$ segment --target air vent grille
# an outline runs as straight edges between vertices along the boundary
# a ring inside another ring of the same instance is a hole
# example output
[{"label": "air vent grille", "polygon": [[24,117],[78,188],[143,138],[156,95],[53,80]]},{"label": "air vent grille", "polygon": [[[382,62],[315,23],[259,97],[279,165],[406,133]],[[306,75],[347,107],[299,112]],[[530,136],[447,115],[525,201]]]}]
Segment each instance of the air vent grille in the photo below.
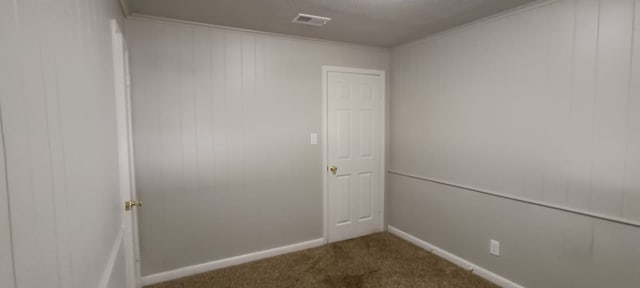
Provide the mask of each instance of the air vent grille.
[{"label": "air vent grille", "polygon": [[317,26],[322,26],[324,25],[332,19],[330,18],[300,13],[291,21],[294,23],[304,24],[308,25]]}]

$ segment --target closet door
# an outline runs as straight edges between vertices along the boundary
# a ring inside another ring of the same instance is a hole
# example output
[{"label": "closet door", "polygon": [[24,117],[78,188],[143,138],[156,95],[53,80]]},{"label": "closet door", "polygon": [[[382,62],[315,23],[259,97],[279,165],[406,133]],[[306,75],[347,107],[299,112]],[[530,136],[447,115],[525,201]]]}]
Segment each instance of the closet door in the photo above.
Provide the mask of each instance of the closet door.
[{"label": "closet door", "polygon": [[382,147],[384,131],[384,123],[382,119],[384,95],[384,76],[382,71],[375,71],[345,68],[329,68],[326,73],[328,111],[327,131],[329,172],[328,172],[328,241],[332,242],[355,238],[382,230],[382,217],[381,213],[382,193],[380,178],[383,155]]}]

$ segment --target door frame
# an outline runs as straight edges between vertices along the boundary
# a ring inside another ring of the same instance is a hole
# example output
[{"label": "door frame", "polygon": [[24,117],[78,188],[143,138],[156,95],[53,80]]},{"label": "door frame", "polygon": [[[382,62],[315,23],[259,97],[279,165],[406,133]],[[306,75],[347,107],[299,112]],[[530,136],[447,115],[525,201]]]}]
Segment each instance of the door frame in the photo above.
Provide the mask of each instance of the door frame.
[{"label": "door frame", "polygon": [[386,168],[385,164],[386,148],[386,104],[387,100],[386,83],[386,74],[384,70],[366,69],[340,66],[322,65],[322,158],[323,214],[323,238],[325,243],[329,243],[328,231],[329,227],[328,219],[329,215],[329,204],[328,200],[329,194],[329,174],[328,167],[329,163],[328,142],[328,91],[328,72],[341,72],[376,76],[380,77],[380,81],[382,96],[379,100],[379,124],[378,122],[379,135],[378,139],[380,148],[378,152],[379,160],[379,199],[378,204],[379,218],[378,231],[384,231],[385,215],[385,209],[386,188],[385,184]]},{"label": "door frame", "polygon": [[[131,87],[129,63],[129,53],[126,39],[122,28],[117,20],[111,20],[114,69],[115,93],[116,103],[115,107],[117,127],[117,133],[125,132],[125,139],[117,139],[118,143],[118,151],[119,157],[125,156],[127,160],[119,159],[119,170],[121,185],[125,185],[129,186],[130,200],[134,200],[136,196],[135,172],[133,151],[131,97]],[[128,222],[130,231],[123,230],[122,250],[123,248],[126,267],[126,284],[127,288],[137,288],[141,287],[141,279],[140,258],[137,219],[137,209],[132,209],[128,212],[124,211],[124,201],[120,201],[121,217]],[[125,145],[127,148],[127,155],[121,155],[120,145]],[[123,178],[127,180],[128,184],[122,182]],[[119,192],[123,199],[122,188]],[[124,171],[129,175],[123,175]]]}]

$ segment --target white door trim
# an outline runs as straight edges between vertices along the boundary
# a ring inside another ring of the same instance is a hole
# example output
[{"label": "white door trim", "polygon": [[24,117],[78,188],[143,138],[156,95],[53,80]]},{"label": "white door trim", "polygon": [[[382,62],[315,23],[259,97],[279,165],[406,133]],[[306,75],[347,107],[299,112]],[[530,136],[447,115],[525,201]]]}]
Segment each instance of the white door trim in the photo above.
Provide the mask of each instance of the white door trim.
[{"label": "white door trim", "polygon": [[[121,213],[120,215],[123,222],[121,238],[114,247],[119,248],[115,253],[116,256],[120,248],[124,250],[124,256],[126,275],[126,288],[136,288],[140,287],[140,268],[138,259],[139,251],[138,245],[136,208],[128,212],[124,211],[124,201],[133,200],[136,195],[135,188],[135,177],[133,161],[131,113],[130,106],[130,84],[128,62],[128,54],[126,42],[123,31],[116,19],[111,20],[114,70],[115,98],[115,102],[118,149],[120,192],[121,198],[120,205]],[[109,279],[106,279],[104,283],[108,283]],[[111,269],[115,268],[111,265]]]},{"label": "white door trim", "polygon": [[323,238],[326,244],[329,240],[328,233],[328,220],[329,214],[328,197],[329,193],[328,176],[329,155],[328,150],[328,86],[328,72],[340,72],[379,76],[381,79],[381,90],[382,96],[379,100],[380,118],[378,125],[379,133],[379,167],[380,172],[379,183],[379,204],[378,211],[380,211],[378,228],[379,232],[384,230],[385,210],[384,212],[386,191],[385,180],[386,170],[385,162],[386,112],[386,74],[384,70],[365,69],[337,66],[324,65],[322,68],[322,159],[323,213]]}]

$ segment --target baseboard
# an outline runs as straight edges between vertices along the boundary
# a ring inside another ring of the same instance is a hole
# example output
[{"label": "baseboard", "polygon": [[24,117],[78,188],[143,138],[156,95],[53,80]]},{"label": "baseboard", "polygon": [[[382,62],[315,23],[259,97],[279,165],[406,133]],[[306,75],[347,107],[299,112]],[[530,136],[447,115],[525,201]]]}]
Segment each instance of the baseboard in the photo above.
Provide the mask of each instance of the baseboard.
[{"label": "baseboard", "polygon": [[501,276],[468,261],[462,258],[414,236],[389,225],[387,228],[389,232],[439,256],[493,283],[501,287],[510,288],[524,288],[524,286],[520,285]]},{"label": "baseboard", "polygon": [[302,250],[320,246],[326,243],[325,239],[320,238],[313,240],[275,248],[227,258],[177,269],[150,275],[142,277],[142,284],[143,286],[155,284],[176,279],[227,267],[245,263],[266,258]]},{"label": "baseboard", "polygon": [[107,265],[101,279],[100,283],[98,287],[101,288],[107,288],[109,284],[110,279],[114,269],[115,269],[115,262],[118,255],[122,246],[124,234],[124,228],[121,228],[117,235],[113,245],[108,259],[107,260]]}]

